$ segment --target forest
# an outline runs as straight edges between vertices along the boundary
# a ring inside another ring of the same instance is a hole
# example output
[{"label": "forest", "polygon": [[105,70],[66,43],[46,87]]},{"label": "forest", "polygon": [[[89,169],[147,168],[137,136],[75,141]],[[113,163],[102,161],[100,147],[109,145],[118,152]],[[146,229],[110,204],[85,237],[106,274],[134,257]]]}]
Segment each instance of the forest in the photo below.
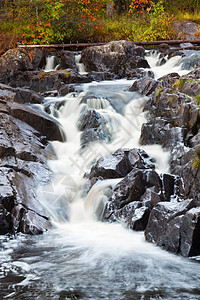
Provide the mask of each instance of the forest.
[{"label": "forest", "polygon": [[171,1],[133,0],[58,0],[54,1],[50,0],[6,0],[0,2],[0,15],[1,19],[0,26],[0,48],[6,50],[14,46],[18,43],[27,44],[44,44],[63,43],[92,42],[107,42],[113,40],[147,41],[173,39],[175,35],[173,23],[178,20],[191,20],[200,23],[200,15],[199,11],[200,5],[200,0],[188,0],[184,1],[178,0]]}]

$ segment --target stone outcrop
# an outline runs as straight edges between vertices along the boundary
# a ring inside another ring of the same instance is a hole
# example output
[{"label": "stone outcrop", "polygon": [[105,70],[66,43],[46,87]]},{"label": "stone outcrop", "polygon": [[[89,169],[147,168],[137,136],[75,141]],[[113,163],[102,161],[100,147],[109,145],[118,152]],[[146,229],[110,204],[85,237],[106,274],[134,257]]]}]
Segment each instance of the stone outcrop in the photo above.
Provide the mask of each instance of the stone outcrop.
[{"label": "stone outcrop", "polygon": [[[176,73],[172,73],[156,80],[149,78],[135,81],[130,90],[137,91],[150,97],[145,107],[148,112],[148,122],[142,125],[140,141],[142,145],[151,144],[160,144],[171,153],[170,158],[170,162],[171,172],[180,178],[179,183],[176,187],[177,194],[179,195],[174,202],[158,202],[156,206],[151,210],[145,232],[146,239],[167,250],[178,253],[184,256],[193,256],[199,254],[199,209],[200,203],[199,174],[198,159],[200,143],[199,125],[200,121],[199,116],[199,104],[198,99],[200,91],[200,85],[199,81],[200,75],[199,68],[181,77]],[[166,54],[169,49],[163,46],[162,52]],[[196,159],[196,166],[194,162]]]},{"label": "stone outcrop", "polygon": [[92,185],[100,180],[119,178],[119,180],[105,206],[102,218],[104,221],[115,222],[121,222],[128,227],[135,230],[145,230],[151,210],[158,202],[165,201],[170,201],[170,197],[176,193],[176,186],[179,180],[179,179],[174,176],[167,174],[158,175],[155,170],[155,166],[151,159],[146,152],[140,149],[120,149],[111,155],[100,158],[92,168],[90,173],[86,175],[90,180]]},{"label": "stone outcrop", "polygon": [[78,120],[77,125],[78,129],[82,132],[80,137],[81,141],[81,147],[84,148],[94,141],[103,141],[108,143],[111,141],[112,135],[112,130],[108,120],[105,117],[95,110],[92,109],[84,108]]},{"label": "stone outcrop", "polygon": [[[15,89],[4,85],[0,85],[0,155],[1,159],[0,164],[0,234],[15,233],[20,232],[32,234],[38,234],[48,230],[51,226],[46,213],[41,206],[37,198],[36,189],[38,185],[45,184],[51,179],[51,173],[47,164],[47,160],[56,158],[48,140],[57,140],[62,141],[63,137],[58,124],[46,114],[37,111],[30,107],[30,102],[37,102],[33,99],[40,101],[41,97],[34,92],[24,89],[19,88]],[[29,106],[21,103],[29,103]]]},{"label": "stone outcrop", "polygon": [[194,256],[199,255],[200,249],[200,241],[199,243],[200,233],[199,229],[200,223],[200,207],[196,207],[200,204],[195,200],[190,199],[179,203],[167,203],[169,202],[158,203],[153,209],[150,215],[149,221],[145,231],[145,236],[148,241],[152,242],[161,247],[167,250],[172,252],[179,253],[184,256]]},{"label": "stone outcrop", "polygon": [[144,57],[145,53],[144,48],[137,46],[132,42],[126,41],[114,41],[102,46],[88,47],[82,51],[81,62],[83,62],[88,72],[92,71],[105,72],[110,72],[115,74],[118,78],[127,77],[134,77],[134,69],[141,68],[149,68],[148,64]]},{"label": "stone outcrop", "polygon": [[22,50],[15,49],[11,49],[1,56],[0,61],[0,82],[4,82],[7,83],[11,77],[19,73],[17,72],[22,72],[30,70],[33,70],[33,66],[29,57],[26,51]]}]

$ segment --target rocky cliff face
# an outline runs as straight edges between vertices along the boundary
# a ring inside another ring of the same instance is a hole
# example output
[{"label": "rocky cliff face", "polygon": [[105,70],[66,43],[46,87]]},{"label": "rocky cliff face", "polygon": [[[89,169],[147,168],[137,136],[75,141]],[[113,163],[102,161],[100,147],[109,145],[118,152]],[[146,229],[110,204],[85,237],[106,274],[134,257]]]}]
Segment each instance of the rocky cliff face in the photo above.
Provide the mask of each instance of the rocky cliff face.
[{"label": "rocky cliff face", "polygon": [[36,194],[36,187],[40,184],[44,184],[48,182],[52,175],[47,164],[47,160],[55,158],[53,150],[48,140],[57,140],[62,141],[63,139],[61,131],[55,121],[48,116],[37,111],[30,107],[30,102],[42,102],[42,97],[28,89],[15,89],[0,83],[0,178],[0,234],[15,233],[20,232],[32,234],[38,234],[43,232],[51,227],[48,217],[38,201]]}]

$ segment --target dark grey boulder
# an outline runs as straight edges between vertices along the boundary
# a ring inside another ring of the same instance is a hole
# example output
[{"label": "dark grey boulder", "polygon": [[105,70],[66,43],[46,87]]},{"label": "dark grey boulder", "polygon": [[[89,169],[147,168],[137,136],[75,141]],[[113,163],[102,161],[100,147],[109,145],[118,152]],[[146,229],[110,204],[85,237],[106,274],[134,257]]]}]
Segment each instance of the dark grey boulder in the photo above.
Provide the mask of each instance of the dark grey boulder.
[{"label": "dark grey boulder", "polygon": [[62,70],[67,69],[71,69],[77,71],[77,67],[75,61],[75,55],[72,51],[68,51],[64,50],[63,51],[59,51],[54,54],[57,56],[59,63],[59,69]]},{"label": "dark grey boulder", "polygon": [[51,173],[47,165],[47,159],[55,159],[55,156],[51,147],[46,138],[33,128],[26,123],[20,120],[15,118],[7,113],[1,111],[0,116],[0,157],[1,155],[0,167],[0,234],[14,233],[21,232],[31,234],[38,234],[43,232],[51,227],[48,217],[38,200],[36,194],[36,189],[38,185],[47,183],[51,176]]},{"label": "dark grey boulder", "polygon": [[39,48],[32,48],[30,49],[29,50],[29,56],[31,60],[33,67],[34,70],[43,69],[45,65],[45,53],[43,49]]},{"label": "dark grey boulder", "polygon": [[179,51],[175,48],[171,48],[167,43],[161,43],[158,47],[159,52],[163,54],[163,55],[168,57],[169,60],[170,58],[178,55],[182,56],[183,54],[183,52]]},{"label": "dark grey boulder", "polygon": [[159,82],[162,88],[172,88],[176,82],[180,79],[180,75],[177,73],[170,73],[168,74],[163,76],[158,79]]},{"label": "dark grey boulder", "polygon": [[10,114],[11,115],[15,118],[21,120],[25,122],[34,128],[47,138],[49,140],[53,140],[64,141],[65,138],[61,128],[58,122],[57,122],[52,118],[46,114],[38,111],[28,106],[17,104],[19,103],[7,103],[8,110]]},{"label": "dark grey boulder", "polygon": [[6,102],[8,101],[13,102],[17,102],[22,104],[27,103],[41,103],[43,99],[43,97],[38,93],[36,93],[36,92],[26,88],[14,88],[4,84],[0,84],[0,99],[1,99]]},{"label": "dark grey boulder", "polygon": [[116,74],[119,78],[126,77],[134,77],[132,74],[132,70],[138,68],[149,68],[148,64],[144,57],[146,51],[142,47],[136,46],[133,42],[125,41],[116,41],[100,46],[88,47],[82,51],[81,58],[81,62],[83,62],[85,66],[87,71],[110,72]]},{"label": "dark grey boulder", "polygon": [[184,256],[188,256],[199,255],[200,251],[199,234],[198,227],[199,229],[199,217],[200,211],[196,200],[186,200],[179,203],[172,203],[166,202],[158,203],[153,209],[150,214],[149,220],[146,228],[145,233],[146,240],[152,242],[161,247],[167,250],[172,252],[179,253]]},{"label": "dark grey boulder", "polygon": [[177,145],[179,143],[183,143],[187,133],[187,131],[185,128],[175,127],[166,120],[162,118],[158,117],[148,122],[143,124],[141,130],[140,143],[143,145],[149,145],[158,144],[162,145],[165,149],[171,149]]},{"label": "dark grey boulder", "polygon": [[164,89],[160,88],[155,92],[155,96],[150,99],[147,103],[145,109],[150,111],[155,117],[161,117],[169,123],[175,126],[185,128],[189,130],[196,126],[198,122],[198,114],[199,108],[197,104],[193,98],[186,95],[180,92],[169,89]]},{"label": "dark grey boulder", "polygon": [[0,82],[5,83],[9,82],[9,79],[14,75],[21,71],[23,72],[29,70],[33,70],[33,66],[26,50],[14,49],[10,49],[12,50],[9,50],[1,56],[0,61]]},{"label": "dark grey boulder", "polygon": [[200,93],[200,81],[197,79],[193,79],[195,80],[186,80],[183,85],[182,90],[182,92],[188,95],[193,97],[197,97]]},{"label": "dark grey boulder", "polygon": [[143,95],[148,96],[152,94],[159,86],[161,86],[159,82],[156,80],[152,78],[148,77],[145,77],[141,79],[135,81],[129,90],[132,91],[136,91],[142,94]]},{"label": "dark grey boulder", "polygon": [[68,94],[70,89],[69,90],[69,85],[67,84],[62,84],[60,88],[58,90],[60,96],[64,96]]},{"label": "dark grey boulder", "polygon": [[83,148],[87,147],[90,143],[97,141],[103,141],[107,143],[111,142],[112,136],[112,127],[110,122],[101,114],[95,110],[84,107],[84,108],[78,120],[77,125],[78,129],[82,132],[80,137],[81,141],[81,147]]},{"label": "dark grey boulder", "polygon": [[151,159],[146,153],[146,152],[140,149],[119,149],[111,155],[105,156],[99,159],[96,164],[92,167],[91,172],[86,176],[90,179],[97,178],[109,179],[114,178],[120,178],[126,176],[133,168],[146,169],[152,168],[153,169],[155,167]]},{"label": "dark grey boulder", "polygon": [[187,211],[182,220],[182,222],[180,230],[181,239],[180,252],[183,256],[196,256],[200,255],[200,207],[196,207],[198,208],[193,208],[188,211]]}]

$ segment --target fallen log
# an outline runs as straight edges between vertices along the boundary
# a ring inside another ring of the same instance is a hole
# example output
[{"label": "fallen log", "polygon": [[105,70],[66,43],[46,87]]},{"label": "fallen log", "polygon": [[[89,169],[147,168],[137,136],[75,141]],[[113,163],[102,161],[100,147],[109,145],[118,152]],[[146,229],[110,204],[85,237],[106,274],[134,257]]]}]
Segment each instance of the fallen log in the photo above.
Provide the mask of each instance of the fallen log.
[{"label": "fallen log", "polygon": [[[80,49],[92,46],[97,46],[104,45],[107,43],[72,43],[68,44],[59,44],[39,45],[26,45],[18,44],[18,47],[21,48],[33,48],[52,49],[52,48],[59,49]],[[159,45],[164,43],[170,45],[179,45],[183,43],[190,43],[194,45],[195,46],[187,47],[188,48],[193,49],[191,48],[196,47],[195,45],[200,45],[200,39],[196,39],[198,40],[170,40],[150,41],[141,42],[139,41],[134,41],[135,44],[141,46],[154,46]],[[198,50],[200,49],[195,49]]]}]

